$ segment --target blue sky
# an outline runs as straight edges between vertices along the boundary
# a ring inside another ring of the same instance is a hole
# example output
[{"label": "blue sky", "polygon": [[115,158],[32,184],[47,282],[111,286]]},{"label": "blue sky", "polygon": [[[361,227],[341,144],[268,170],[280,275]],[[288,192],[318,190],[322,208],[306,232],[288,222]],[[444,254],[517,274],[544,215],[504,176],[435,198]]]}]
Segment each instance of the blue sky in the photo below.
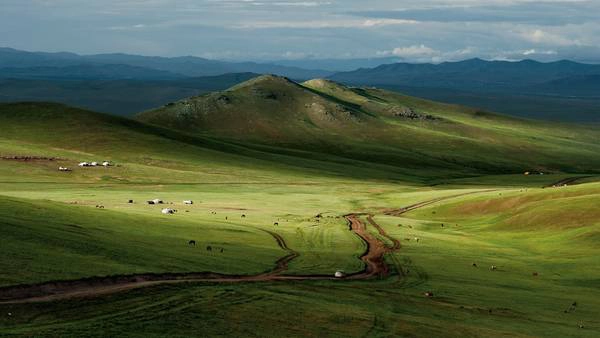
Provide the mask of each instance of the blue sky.
[{"label": "blue sky", "polygon": [[545,61],[563,59],[600,63],[600,1],[572,0],[551,1],[505,0],[476,1],[472,0],[393,1],[389,0],[310,0],[306,1],[286,0],[102,0],[1,0],[0,23],[0,46],[39,51],[70,51],[85,54],[112,52],[168,56],[192,55],[218,59],[243,60],[267,60],[317,58],[366,58],[392,56],[411,62],[438,62],[480,57],[486,59],[516,60],[530,58]]}]

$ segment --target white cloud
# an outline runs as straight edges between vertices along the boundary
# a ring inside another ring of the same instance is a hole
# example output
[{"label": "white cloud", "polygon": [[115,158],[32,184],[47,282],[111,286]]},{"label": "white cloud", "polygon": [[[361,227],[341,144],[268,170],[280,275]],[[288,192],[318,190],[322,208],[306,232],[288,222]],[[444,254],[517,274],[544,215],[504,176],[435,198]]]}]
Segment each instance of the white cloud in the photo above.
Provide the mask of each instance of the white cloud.
[{"label": "white cloud", "polygon": [[390,51],[383,51],[378,53],[379,55],[386,56],[391,56],[389,55],[397,56],[405,58],[413,58],[430,57],[441,54],[439,53],[441,52],[431,48],[423,44],[419,45],[415,45],[404,47],[397,47]]},{"label": "white cloud", "polygon": [[396,25],[415,24],[419,23],[419,22],[415,20],[395,19],[370,19],[363,21],[362,26],[367,27],[387,26],[392,25]]},{"label": "white cloud", "polygon": [[382,27],[382,26],[405,25],[417,24],[419,22],[412,20],[386,19],[362,20],[342,18],[338,18],[336,19],[323,20],[287,21],[249,21],[242,23],[233,25],[232,28],[241,29],[270,29],[283,28],[306,29],[340,28],[354,28],[358,29]]},{"label": "white cloud", "polygon": [[454,61],[473,57],[548,60],[566,58],[591,62],[600,62],[600,21],[595,13],[600,12],[600,0],[484,0],[193,0],[0,0],[2,7],[0,14],[0,32],[0,45],[32,50],[60,51],[64,50],[88,54],[124,51],[137,54],[182,55],[211,55],[241,60],[267,60],[271,58],[304,58],[303,54],[329,58],[370,58],[376,56],[396,56],[407,61],[424,62]]},{"label": "white cloud", "polygon": [[555,33],[550,32],[540,29],[536,29],[528,31],[521,33],[522,38],[528,41],[538,44],[557,46],[577,46],[582,44],[578,39],[572,39],[568,37]]},{"label": "white cloud", "polygon": [[522,52],[522,55],[526,56],[537,55],[556,55],[557,53],[556,51],[552,50],[541,50],[533,49],[529,49]]}]

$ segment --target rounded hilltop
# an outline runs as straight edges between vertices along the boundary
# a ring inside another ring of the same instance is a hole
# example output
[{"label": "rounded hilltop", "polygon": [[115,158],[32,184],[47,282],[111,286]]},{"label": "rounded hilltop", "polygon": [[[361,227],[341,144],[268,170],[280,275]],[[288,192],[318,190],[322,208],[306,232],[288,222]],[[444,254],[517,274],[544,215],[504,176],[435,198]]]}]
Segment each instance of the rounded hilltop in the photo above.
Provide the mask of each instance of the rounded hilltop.
[{"label": "rounded hilltop", "polygon": [[322,78],[316,78],[318,79],[313,79],[303,82],[302,85],[307,87],[316,89],[317,88],[325,88],[340,87],[344,87],[345,89],[345,86],[341,84],[331,80]]},{"label": "rounded hilltop", "polygon": [[272,85],[283,85],[290,86],[288,85],[298,86],[298,84],[286,77],[270,74],[264,74],[266,75],[261,75],[254,78],[241,83],[230,88],[229,90],[234,90],[241,89],[247,87],[257,86]]}]

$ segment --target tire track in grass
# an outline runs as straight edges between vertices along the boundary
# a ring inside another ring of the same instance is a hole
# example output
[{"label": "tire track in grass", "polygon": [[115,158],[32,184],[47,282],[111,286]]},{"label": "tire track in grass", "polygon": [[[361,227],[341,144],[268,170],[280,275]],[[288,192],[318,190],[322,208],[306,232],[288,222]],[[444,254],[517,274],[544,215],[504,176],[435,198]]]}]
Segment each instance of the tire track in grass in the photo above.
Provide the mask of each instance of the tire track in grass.
[{"label": "tire track in grass", "polygon": [[[58,281],[48,282],[32,285],[19,285],[0,288],[0,304],[43,302],[82,297],[92,297],[120,292],[138,288],[167,284],[198,282],[224,283],[282,281],[325,280],[366,280],[375,277],[383,278],[390,274],[390,270],[384,259],[385,255],[399,250],[401,246],[398,240],[387,234],[383,228],[374,221],[372,214],[365,214],[353,213],[344,216],[348,223],[350,230],[358,236],[366,246],[365,252],[359,257],[365,264],[364,270],[348,275],[343,278],[336,278],[330,275],[285,275],[290,262],[301,255],[297,252],[290,249],[282,236],[272,231],[263,230],[274,238],[278,246],[289,253],[275,262],[275,266],[271,271],[254,275],[230,275],[211,272],[185,273],[154,273],[100,277],[93,277],[68,281]],[[386,210],[385,215],[398,216],[407,212],[444,200],[477,193],[491,192],[496,190],[484,190],[437,198],[408,206],[403,208]],[[367,230],[367,225],[360,220],[360,216],[366,215],[369,224],[375,228],[379,234],[392,242],[392,246],[387,245]]]},{"label": "tire track in grass", "polygon": [[475,194],[498,191],[498,189],[489,189],[487,190],[481,190],[446,196],[436,198],[421,202],[411,205],[397,209],[387,209],[382,212],[386,215],[395,216],[400,216],[405,213],[442,201]]},{"label": "tire track in grass", "polygon": [[366,244],[366,249],[360,258],[365,264],[365,268],[361,271],[348,275],[343,278],[336,278],[332,275],[287,275],[283,274],[288,268],[290,262],[301,255],[297,252],[290,249],[282,236],[272,231],[264,230],[274,238],[278,246],[290,253],[276,261],[275,266],[271,271],[254,275],[230,275],[211,272],[187,273],[154,273],[87,278],[68,281],[58,281],[48,282],[32,285],[20,285],[0,288],[0,304],[42,302],[81,297],[91,297],[115,293],[133,289],[158,285],[191,282],[230,283],[245,282],[286,281],[321,280],[338,280],[342,279],[359,280],[369,279],[376,276],[385,278],[389,273],[389,269],[383,257],[390,250],[385,244],[367,231],[366,226],[359,218],[358,214],[350,214],[345,216],[351,230]]}]

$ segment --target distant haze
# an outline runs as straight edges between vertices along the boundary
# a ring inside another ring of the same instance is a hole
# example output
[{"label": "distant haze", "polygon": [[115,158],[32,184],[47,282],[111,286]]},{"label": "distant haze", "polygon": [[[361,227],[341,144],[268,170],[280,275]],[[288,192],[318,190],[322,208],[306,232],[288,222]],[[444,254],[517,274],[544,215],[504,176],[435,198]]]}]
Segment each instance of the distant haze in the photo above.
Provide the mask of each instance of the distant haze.
[{"label": "distant haze", "polygon": [[[348,70],[358,65],[373,66],[368,59],[385,58],[408,62],[437,62],[461,60],[476,57],[491,60],[510,60],[533,59],[543,61],[566,59],[591,63],[600,63],[600,1],[570,0],[548,1],[516,0],[409,0],[405,1],[387,0],[176,0],[88,0],[3,0],[0,15],[0,45],[33,51],[70,51],[85,54],[120,52],[148,55],[172,56],[191,55],[213,59],[287,62],[300,59],[303,63],[287,63],[294,66],[331,69],[331,59],[362,59],[339,63],[335,70]],[[324,61],[309,63],[303,61],[316,59]]]}]

